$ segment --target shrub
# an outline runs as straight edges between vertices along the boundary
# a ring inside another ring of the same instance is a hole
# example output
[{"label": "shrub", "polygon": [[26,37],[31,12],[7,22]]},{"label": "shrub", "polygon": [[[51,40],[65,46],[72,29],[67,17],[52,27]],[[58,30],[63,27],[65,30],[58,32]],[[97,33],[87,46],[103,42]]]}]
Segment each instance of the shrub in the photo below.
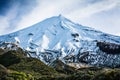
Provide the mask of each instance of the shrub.
[{"label": "shrub", "polygon": [[0,55],[0,64],[1,64],[7,67],[9,66],[20,62],[19,54],[15,51],[9,51],[7,52],[2,55]]},{"label": "shrub", "polygon": [[0,63],[0,78],[3,78],[7,76],[8,74],[7,68],[6,68],[2,65]]}]

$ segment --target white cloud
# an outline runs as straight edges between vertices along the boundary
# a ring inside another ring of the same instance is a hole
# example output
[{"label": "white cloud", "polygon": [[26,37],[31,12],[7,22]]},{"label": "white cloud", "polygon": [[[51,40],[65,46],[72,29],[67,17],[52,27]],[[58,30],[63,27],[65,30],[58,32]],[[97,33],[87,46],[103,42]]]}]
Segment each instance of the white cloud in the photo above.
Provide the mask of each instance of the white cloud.
[{"label": "white cloud", "polygon": [[[72,16],[72,19],[73,18],[77,20],[80,19],[88,17],[92,15],[103,11],[107,11],[117,6],[119,2],[118,0],[104,0],[93,4],[89,4],[89,5],[81,9],[77,9],[77,10],[73,12],[69,12],[71,13],[67,15]],[[75,16],[73,17],[72,15],[73,15]]]},{"label": "white cloud", "polygon": [[8,0],[9,8],[5,7],[7,6],[3,4],[3,5],[7,11],[6,11],[2,13],[6,13],[4,15],[0,15],[0,35],[7,34],[16,30],[18,24],[22,17],[33,9],[33,5],[34,7],[36,3],[35,4],[36,0],[28,1],[30,0],[10,0],[9,2]]},{"label": "white cloud", "polygon": [[[5,29],[8,25],[8,23],[7,19],[2,17],[1,15],[0,18],[0,33],[4,33],[7,32],[5,30]],[[5,27],[2,26],[7,26]],[[4,31],[5,31],[5,32],[4,32]]]},{"label": "white cloud", "polygon": [[67,11],[68,13],[68,9],[69,10],[77,3],[81,1],[79,0],[75,0],[77,1],[71,0],[65,0],[67,1],[63,0],[51,0],[53,1],[47,0],[38,0],[38,4],[40,4],[28,15],[23,17],[23,20],[18,24],[18,28],[21,28],[29,26],[43,20],[52,16],[57,16],[55,15],[63,14],[64,15]]},{"label": "white cloud", "polygon": [[50,0],[38,0],[38,5],[39,3],[38,7],[35,8],[32,12],[32,13],[25,17],[23,19],[18,25],[18,28],[21,28],[29,26],[43,20],[52,16],[53,16],[57,15],[62,14],[67,17],[74,21],[79,21],[79,19],[82,19],[90,16],[94,14],[98,13],[102,11],[106,11],[111,9],[115,7],[118,3],[120,1],[116,0],[104,0],[97,2],[89,4],[86,0],[86,2],[82,0],[56,0],[48,1]]},{"label": "white cloud", "polygon": [[[84,21],[88,21],[85,19],[87,19],[93,15],[95,15],[102,12],[108,11],[114,8],[119,5],[120,5],[120,0],[37,0],[38,2],[37,1],[38,5],[32,10],[31,8],[31,12],[29,14],[22,16],[21,15],[21,19],[20,21],[16,23],[16,28],[12,31],[14,31],[30,26],[43,20],[52,16],[55,16],[61,14],[66,17],[71,19],[71,20],[75,22],[80,22],[78,21],[82,20],[80,21],[87,25],[87,22]],[[9,22],[10,20],[14,20],[14,16],[19,16],[13,14],[13,17],[8,16],[5,18],[4,18],[2,22],[6,23],[5,24],[1,24],[0,22],[0,25],[5,26],[9,26]],[[5,28],[4,26],[4,28],[2,27],[0,31],[0,33],[1,33],[5,34],[3,33]],[[90,22],[94,24],[96,22],[92,22],[92,21]],[[109,23],[105,23],[103,24],[107,24]],[[98,24],[94,26],[100,25]],[[99,23],[99,20],[95,20],[98,21]],[[12,15],[11,13],[10,15]],[[101,14],[100,16],[102,16]],[[1,19],[0,21],[1,23]],[[116,22],[118,22],[117,20]],[[83,23],[79,23],[81,24]]]},{"label": "white cloud", "polygon": [[0,26],[1,26],[0,30],[0,34],[4,33],[8,33],[12,31],[8,30],[12,27],[9,26],[11,25],[11,21],[14,20],[14,19],[17,15],[17,6],[13,6],[15,7],[13,8],[8,12],[10,13],[5,16],[0,16]]}]

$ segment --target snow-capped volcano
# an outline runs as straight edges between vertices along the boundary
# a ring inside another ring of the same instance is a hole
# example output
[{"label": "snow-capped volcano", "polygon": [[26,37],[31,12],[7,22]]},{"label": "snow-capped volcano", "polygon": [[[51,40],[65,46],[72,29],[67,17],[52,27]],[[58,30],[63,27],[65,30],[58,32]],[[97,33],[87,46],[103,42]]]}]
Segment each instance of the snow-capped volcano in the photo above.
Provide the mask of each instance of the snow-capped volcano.
[{"label": "snow-capped volcano", "polygon": [[[106,62],[110,60],[111,56],[117,60],[116,65],[120,64],[119,56],[120,51],[118,50],[117,52],[117,49],[120,49],[120,37],[104,33],[100,31],[98,31],[92,28],[80,25],[73,22],[60,15],[58,16],[52,17],[45,20],[32,26],[21,30],[13,33],[1,36],[0,35],[0,40],[1,44],[4,42],[11,42],[16,43],[22,48],[29,51],[31,56],[36,57],[40,59],[44,62],[46,63],[50,63],[56,59],[57,58],[58,58],[65,62],[83,62],[96,65],[102,64],[104,63],[103,61],[98,64],[99,61],[104,59],[100,59],[102,58],[106,58],[103,56],[107,56],[108,57],[108,60],[105,60]],[[115,48],[116,52],[108,52],[103,49],[107,49],[109,48],[110,50]],[[107,46],[107,48],[101,47],[101,45],[103,45]],[[111,62],[114,62],[114,60],[111,60]],[[110,55],[108,56],[106,55]],[[84,58],[81,58],[82,57]]]}]

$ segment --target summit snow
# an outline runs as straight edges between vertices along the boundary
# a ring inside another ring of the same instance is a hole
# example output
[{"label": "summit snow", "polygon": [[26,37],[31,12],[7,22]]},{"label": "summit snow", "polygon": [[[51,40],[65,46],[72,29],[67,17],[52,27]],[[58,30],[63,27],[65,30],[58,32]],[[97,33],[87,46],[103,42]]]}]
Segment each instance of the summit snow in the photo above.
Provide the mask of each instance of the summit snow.
[{"label": "summit snow", "polygon": [[[107,42],[116,44],[120,45],[120,37],[105,33],[94,29],[89,27],[83,26],[79,24],[73,22],[66,18],[61,15],[57,16],[55,16],[47,19],[43,21],[29,27],[15,32],[10,34],[0,36],[0,41],[1,43],[5,42],[9,42],[16,43],[22,48],[26,50],[35,53],[31,53],[31,56],[39,58],[41,60],[46,63],[49,63],[53,61],[57,58],[61,59],[64,63],[66,61],[66,57],[75,56],[77,55],[77,57],[79,53],[90,52],[91,52],[96,55],[99,48],[97,45],[97,41]],[[96,61],[94,61],[94,62],[90,64],[96,64]],[[77,61],[76,58],[75,61]]]}]

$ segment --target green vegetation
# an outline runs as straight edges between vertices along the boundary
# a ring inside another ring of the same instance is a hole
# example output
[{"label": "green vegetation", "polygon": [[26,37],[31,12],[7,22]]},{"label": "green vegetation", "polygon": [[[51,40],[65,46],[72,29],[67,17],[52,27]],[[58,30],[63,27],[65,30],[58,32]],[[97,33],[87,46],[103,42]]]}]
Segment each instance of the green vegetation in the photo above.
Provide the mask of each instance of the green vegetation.
[{"label": "green vegetation", "polygon": [[56,60],[52,62],[50,66],[52,67],[57,71],[61,73],[67,74],[71,74],[76,72],[75,68],[69,66],[65,64],[61,61],[58,59],[56,59]]},{"label": "green vegetation", "polygon": [[33,58],[23,58],[19,64],[15,64],[11,66],[8,67],[8,68],[13,70],[20,71],[27,73],[29,73],[38,78],[39,77],[41,77],[41,75],[48,76],[52,76],[56,74],[57,74],[57,70],[56,72],[53,68],[49,67],[37,59]]},{"label": "green vegetation", "polygon": [[0,49],[0,80],[120,80],[120,69],[118,68],[113,69],[109,68],[92,67],[76,69],[65,64],[61,61],[58,59],[53,62],[50,66],[45,65],[44,63],[39,60],[35,58],[27,57],[22,49],[15,50],[11,50],[7,51]]},{"label": "green vegetation", "polygon": [[120,80],[120,69],[109,69],[105,70],[102,72],[96,75],[93,80],[97,80],[95,79],[100,80]]},{"label": "green vegetation", "polygon": [[20,61],[19,54],[15,51],[9,51],[7,52],[2,55],[0,55],[0,64],[1,64],[7,67],[8,66],[12,65],[13,64],[19,63]]},{"label": "green vegetation", "polygon": [[5,77],[8,73],[7,68],[6,68],[2,65],[0,63],[0,78],[1,78]]},{"label": "green vegetation", "polygon": [[4,65],[7,69],[13,70],[15,72],[11,72],[11,71],[7,74],[10,74],[6,77],[13,77],[14,79],[15,80],[17,79],[15,78],[23,78],[25,79],[19,79],[22,80],[29,80],[27,79],[25,78],[30,76],[30,75],[33,76],[34,79],[38,79],[42,77],[51,77],[51,76],[53,77],[59,74],[58,73],[58,72],[52,68],[46,65],[42,62],[39,60],[35,58],[29,58],[23,54],[25,53],[21,51],[21,54],[19,51],[19,53],[16,51],[9,51],[1,55],[0,56],[0,64]]},{"label": "green vegetation", "polygon": [[82,68],[77,71],[77,72],[66,77],[63,77],[55,80],[62,80],[60,79],[65,80],[120,80],[120,69],[115,69],[101,68],[94,67],[91,67],[87,68]]},{"label": "green vegetation", "polygon": [[27,74],[23,72],[11,71],[9,71],[9,74],[5,77],[1,79],[6,80],[34,80],[34,78],[31,74]]}]

